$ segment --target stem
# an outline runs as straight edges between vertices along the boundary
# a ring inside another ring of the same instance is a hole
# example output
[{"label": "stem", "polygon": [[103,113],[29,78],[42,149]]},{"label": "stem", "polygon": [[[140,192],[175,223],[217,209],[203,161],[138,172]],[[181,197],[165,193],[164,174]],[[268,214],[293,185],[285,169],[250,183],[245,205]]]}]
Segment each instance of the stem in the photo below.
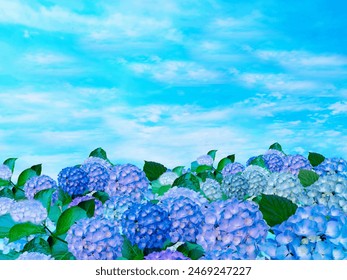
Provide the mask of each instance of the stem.
[{"label": "stem", "polygon": [[45,224],[44,227],[47,231],[48,231],[51,236],[62,242],[67,244],[67,242],[54,234]]}]

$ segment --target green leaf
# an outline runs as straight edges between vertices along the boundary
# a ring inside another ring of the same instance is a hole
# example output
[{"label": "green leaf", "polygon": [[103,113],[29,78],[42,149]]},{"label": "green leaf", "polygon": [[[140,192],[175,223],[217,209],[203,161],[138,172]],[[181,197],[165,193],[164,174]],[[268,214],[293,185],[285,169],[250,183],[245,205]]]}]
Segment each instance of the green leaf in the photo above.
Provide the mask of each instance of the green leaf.
[{"label": "green leaf", "polygon": [[9,213],[4,215],[0,216],[0,239],[2,238],[9,237],[9,233],[10,229],[17,223],[15,223]]},{"label": "green leaf", "polygon": [[102,202],[103,205],[108,199],[109,201],[109,197],[108,193],[100,191],[98,191],[94,193],[93,196],[94,197],[100,201]]},{"label": "green leaf", "polygon": [[21,253],[19,252],[14,251],[10,251],[8,254],[4,254],[0,252],[0,260],[16,260],[18,258]]},{"label": "green leaf", "polygon": [[15,166],[15,161],[16,163],[17,158],[9,158],[5,160],[3,164],[7,165],[10,169],[12,172],[13,174]]},{"label": "green leaf", "polygon": [[58,197],[59,201],[63,204],[61,205],[66,205],[70,203],[72,200],[71,196],[63,191],[61,188],[59,188],[58,193]]},{"label": "green leaf", "polygon": [[172,171],[175,173],[179,176],[181,176],[184,169],[184,166],[179,166],[175,167]]},{"label": "green leaf", "polygon": [[76,258],[69,252],[67,243],[65,243],[55,238],[50,237],[48,240],[52,249],[52,256],[57,260],[73,260]]},{"label": "green leaf", "polygon": [[25,186],[23,185],[27,182],[26,181],[33,177],[38,176],[36,172],[36,171],[31,168],[28,168],[21,172],[18,178],[17,185],[17,187]]},{"label": "green leaf", "polygon": [[193,161],[191,164],[191,172],[196,172],[196,171],[199,166],[198,162],[197,161]]},{"label": "green leaf", "polygon": [[221,159],[218,164],[217,169],[218,171],[222,171],[224,167],[228,164],[232,163],[232,160],[230,158],[226,157],[222,159]]},{"label": "green leaf", "polygon": [[4,188],[0,190],[0,197],[5,197],[13,199],[14,197],[13,192],[8,188]]},{"label": "green leaf", "polygon": [[205,165],[201,165],[197,167],[196,172],[197,173],[201,173],[207,171],[213,170],[213,167],[211,166]]},{"label": "green leaf", "polygon": [[35,252],[42,253],[46,255],[51,255],[52,253],[50,246],[48,242],[42,238],[38,237],[35,237],[35,238],[28,242],[24,247],[22,251],[23,252]]},{"label": "green leaf", "polygon": [[96,199],[92,198],[89,200],[80,202],[78,205],[80,207],[86,211],[88,217],[90,218],[94,216],[95,208],[95,200]]},{"label": "green leaf", "polygon": [[250,162],[250,165],[256,165],[261,167],[265,169],[266,169],[266,165],[262,155],[258,156]]},{"label": "green leaf", "polygon": [[264,219],[267,223],[271,227],[275,225],[280,224],[285,221],[291,216],[295,213],[298,206],[288,199],[275,195],[269,195],[261,194],[261,200],[258,196],[255,200],[260,202],[258,202],[260,211],[262,212]]},{"label": "green leaf", "polygon": [[4,187],[11,186],[11,182],[9,180],[5,180],[0,178],[0,187]]},{"label": "green leaf", "polygon": [[124,240],[122,250],[122,257],[123,257],[129,260],[141,260],[144,258],[144,254],[142,250],[138,248],[139,247],[135,244],[136,245],[132,245],[130,241],[124,236]]},{"label": "green leaf", "polygon": [[39,175],[40,177],[42,170],[42,164],[37,164],[39,165],[35,165],[30,168],[35,171],[38,177]]},{"label": "green leaf", "polygon": [[167,168],[163,165],[162,164],[150,161],[145,161],[144,168],[143,166],[143,170],[145,173],[147,178],[151,181],[156,180],[165,172],[166,172]]},{"label": "green leaf", "polygon": [[160,197],[161,196],[168,191],[171,187],[171,185],[165,185],[163,186],[162,186],[158,189],[157,193]]},{"label": "green leaf", "polygon": [[208,171],[206,172],[202,172],[197,174],[198,177],[201,178],[202,182],[205,182],[207,178],[214,179],[215,179],[215,176],[213,172],[212,171]]},{"label": "green leaf", "polygon": [[208,152],[207,155],[210,155],[212,158],[214,162],[217,150],[212,150]]},{"label": "green leaf", "polygon": [[32,223],[28,222],[24,223],[22,223],[14,225],[10,230],[9,233],[9,241],[12,242],[21,239],[22,237],[26,237],[31,235],[34,234],[41,234],[45,233],[45,230],[43,226],[41,225],[36,225]]},{"label": "green leaf", "polygon": [[14,199],[18,201],[21,200],[26,199],[24,190],[18,187],[14,187],[12,190],[14,195]]},{"label": "green leaf", "polygon": [[309,152],[308,159],[313,167],[317,166],[322,163],[325,159],[326,158],[322,155],[318,153]]},{"label": "green leaf", "polygon": [[298,177],[300,181],[301,184],[305,187],[309,186],[316,182],[319,178],[319,175],[316,173],[314,171],[301,169],[299,172]]},{"label": "green leaf", "polygon": [[78,220],[83,218],[87,218],[87,214],[85,210],[77,206],[74,206],[67,209],[62,213],[57,222],[56,230],[56,234],[59,235],[66,233],[74,223]]},{"label": "green leaf", "polygon": [[49,213],[51,205],[52,197],[53,193],[57,190],[52,188],[51,188],[49,189],[45,189],[40,191],[35,194],[34,199],[40,201],[45,208],[47,209],[47,213]]},{"label": "green leaf", "polygon": [[201,245],[195,244],[197,243],[186,242],[178,247],[177,250],[186,256],[192,259],[193,260],[197,260],[201,258],[204,254],[204,250]]},{"label": "green leaf", "polygon": [[269,149],[277,150],[283,153],[283,151],[281,145],[277,142],[273,143],[272,145],[270,145]]},{"label": "green leaf", "polygon": [[58,223],[57,222],[62,212],[60,207],[57,205],[52,205],[50,208],[50,210],[48,216],[52,222],[53,221],[54,223]]},{"label": "green leaf", "polygon": [[232,163],[236,162],[235,161],[235,154],[231,154],[233,155],[228,155],[227,158],[231,160]]},{"label": "green leaf", "polygon": [[200,189],[200,183],[198,178],[194,175],[190,173],[188,173],[183,175],[178,178],[173,182],[173,186],[183,187],[194,190],[195,191],[199,191]]},{"label": "green leaf", "polygon": [[107,161],[109,161],[107,157],[107,154],[105,150],[100,147],[92,151],[89,155],[89,157],[97,157],[103,159]]}]

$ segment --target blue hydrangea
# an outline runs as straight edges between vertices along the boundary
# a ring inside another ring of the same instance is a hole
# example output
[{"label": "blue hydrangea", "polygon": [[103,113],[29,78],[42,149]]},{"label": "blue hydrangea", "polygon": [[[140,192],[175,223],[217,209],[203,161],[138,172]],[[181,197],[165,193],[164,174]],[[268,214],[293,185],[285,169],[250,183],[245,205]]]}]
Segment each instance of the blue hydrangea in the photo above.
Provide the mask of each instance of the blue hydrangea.
[{"label": "blue hydrangea", "polygon": [[13,203],[11,206],[9,213],[14,221],[20,223],[30,222],[34,224],[41,224],[47,217],[47,211],[39,201],[35,200],[23,200]]},{"label": "blue hydrangea", "polygon": [[161,201],[160,206],[168,212],[172,225],[170,229],[170,238],[172,243],[181,242],[195,242],[197,234],[200,232],[201,225],[203,218],[200,206],[187,197],[182,196],[175,198],[169,198]]},{"label": "blue hydrangea", "polygon": [[32,252],[25,252],[20,255],[19,256],[16,260],[54,260],[54,258],[52,256],[43,254],[44,253]]},{"label": "blue hydrangea", "polygon": [[132,204],[141,202],[141,199],[134,199],[133,197],[129,196],[114,196],[109,198],[109,200],[107,200],[103,206],[103,215],[105,218],[115,220],[119,222],[124,212],[129,209]]},{"label": "blue hydrangea", "polygon": [[71,196],[80,196],[85,194],[88,190],[89,179],[87,174],[82,168],[76,167],[67,167],[60,171],[58,175],[58,183],[62,190]]},{"label": "blue hydrangea", "polygon": [[80,203],[85,201],[92,200],[92,198],[95,202],[95,207],[94,216],[99,216],[103,215],[103,206],[101,201],[92,196],[81,196],[73,199],[68,206],[69,208],[75,206],[76,206]]},{"label": "blue hydrangea", "polygon": [[15,203],[15,200],[14,200],[10,198],[4,197],[0,197],[0,216],[4,215],[8,213],[9,213],[10,210],[12,205]]},{"label": "blue hydrangea", "polygon": [[9,181],[10,180],[12,176],[12,172],[10,168],[6,165],[4,164],[0,164],[0,179],[7,181]]},{"label": "blue hydrangea", "polygon": [[221,186],[218,181],[215,180],[210,178],[207,178],[205,181],[200,183],[200,188],[208,199],[212,201],[222,199],[223,193],[221,189]]},{"label": "blue hydrangea", "polygon": [[46,175],[42,175],[40,176],[36,176],[31,178],[25,183],[24,188],[25,196],[29,199],[33,199],[36,193],[37,193],[42,190],[48,189],[52,189],[57,190],[57,184],[55,180],[54,180],[50,177]]},{"label": "blue hydrangea", "polygon": [[108,170],[102,165],[100,163],[94,162],[92,163],[87,163],[82,165],[81,168],[86,172],[89,179],[88,182],[88,188],[89,192],[98,191],[104,191],[106,186],[107,186],[109,181],[110,177]]},{"label": "blue hydrangea", "polygon": [[25,245],[28,241],[28,238],[26,237],[15,241],[9,242],[9,238],[1,238],[0,241],[0,253],[6,255],[10,253],[12,251],[18,252],[22,251]]},{"label": "blue hydrangea", "polygon": [[249,192],[249,184],[247,179],[241,174],[235,174],[231,175],[224,176],[221,187],[224,194],[229,198],[237,198],[241,200],[245,198],[246,194],[247,196]]},{"label": "blue hydrangea", "polygon": [[113,166],[112,165],[110,162],[98,157],[88,157],[83,163],[82,165],[97,163],[103,166],[104,168],[109,169]]},{"label": "blue hydrangea", "polygon": [[308,159],[301,155],[289,155],[284,158],[284,162],[282,170],[284,172],[289,172],[295,175],[298,175],[300,170],[304,169],[305,170],[312,170],[313,168]]},{"label": "blue hydrangea", "polygon": [[273,227],[275,235],[275,239],[268,239],[266,243],[262,246],[262,250],[267,254],[269,259],[292,259],[296,260],[327,259],[347,259],[347,216],[342,212],[335,208],[330,208],[320,205],[313,205],[315,206],[299,207],[294,214],[281,224]]},{"label": "blue hydrangea", "polygon": [[248,186],[247,195],[252,197],[255,196],[259,195],[264,192],[265,188],[267,187],[267,183],[269,175],[269,172],[265,169],[259,166],[252,166],[253,165],[246,167],[246,168],[242,174],[246,179],[248,183]]},{"label": "blue hydrangea", "polygon": [[165,200],[169,198],[177,198],[182,196],[190,199],[201,207],[206,204],[208,203],[208,201],[204,196],[197,192],[188,188],[180,187],[175,186],[175,187],[170,188],[167,192],[164,193],[164,195],[159,197],[158,199],[161,201]]},{"label": "blue hydrangea", "polygon": [[258,205],[251,201],[240,201],[236,199],[228,199],[230,200],[212,202],[203,209],[204,219],[202,227],[202,231],[197,237],[197,243],[203,247],[206,253],[206,259],[210,254],[217,258],[215,252],[219,251],[220,258],[223,259],[227,256],[236,259],[256,259],[260,251],[259,246],[265,242],[268,230],[268,227],[259,209]]},{"label": "blue hydrangea", "polygon": [[272,172],[281,172],[284,166],[284,162],[285,156],[282,152],[275,150],[270,149],[263,155],[263,159],[265,163],[267,168]]},{"label": "blue hydrangea", "polygon": [[168,250],[165,250],[157,252],[153,252],[144,257],[145,260],[189,260],[191,259],[185,256],[180,252],[167,249]]},{"label": "blue hydrangea", "polygon": [[158,179],[160,184],[164,186],[165,185],[172,185],[174,182],[179,176],[174,172],[170,171],[165,171]]},{"label": "blue hydrangea", "polygon": [[321,176],[337,174],[346,175],[347,173],[347,161],[341,158],[325,158],[325,160],[321,163],[318,166],[314,167],[315,172]]},{"label": "blue hydrangea", "polygon": [[197,162],[200,166],[201,165],[213,166],[213,162],[214,162],[212,157],[209,155],[202,155],[197,158]]},{"label": "blue hydrangea", "polygon": [[264,191],[264,194],[271,195],[275,195],[283,197],[288,199],[300,205],[305,196],[304,188],[300,182],[297,176],[290,173],[279,172],[275,172],[270,175],[268,179],[268,183]]},{"label": "blue hydrangea", "polygon": [[346,213],[347,213],[347,179],[343,177],[334,174],[320,177],[314,184],[305,188],[306,195],[303,197],[302,201],[304,205],[312,205],[317,204],[324,205],[329,207],[333,206],[340,209]]},{"label": "blue hydrangea", "polygon": [[236,162],[232,163],[230,163],[223,167],[222,172],[223,177],[227,176],[228,175],[232,175],[241,172],[243,172],[245,168],[245,166],[240,163]]},{"label": "blue hydrangea", "polygon": [[123,233],[134,246],[135,244],[141,249],[146,249],[161,248],[166,240],[169,239],[169,233],[172,226],[171,222],[168,216],[168,212],[158,205],[148,202],[144,204],[134,204],[127,210],[124,213],[121,220],[121,224]]},{"label": "blue hydrangea", "polygon": [[117,224],[113,221],[105,219],[101,219],[98,217],[94,217],[90,219],[82,219],[77,221],[69,230],[66,237],[66,241],[68,242],[68,250],[79,260],[114,260],[121,256],[121,254],[123,243],[123,238],[120,233]]},{"label": "blue hydrangea", "polygon": [[[257,156],[253,156],[249,158],[246,162],[246,166],[250,166],[251,162],[255,159],[257,158]],[[242,172],[241,170],[240,172]]]},{"label": "blue hydrangea", "polygon": [[134,165],[130,164],[126,164],[122,165],[116,165],[110,169],[110,179],[108,184],[104,190],[111,196],[131,196],[137,199],[144,195],[148,191],[149,185],[149,181],[147,178],[145,173],[140,169]]}]

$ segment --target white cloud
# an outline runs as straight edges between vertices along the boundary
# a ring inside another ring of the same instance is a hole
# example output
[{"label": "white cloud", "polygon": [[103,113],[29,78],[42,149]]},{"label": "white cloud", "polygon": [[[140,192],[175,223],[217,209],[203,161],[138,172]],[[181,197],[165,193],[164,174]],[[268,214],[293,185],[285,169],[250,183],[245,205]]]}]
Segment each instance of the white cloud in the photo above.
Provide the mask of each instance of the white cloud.
[{"label": "white cloud", "polygon": [[333,104],[328,107],[332,112],[333,115],[342,114],[347,113],[347,102],[345,101],[341,101],[343,102],[337,102]]},{"label": "white cloud", "polygon": [[73,61],[73,58],[69,57],[65,55],[54,53],[36,52],[38,53],[28,53],[24,56],[24,60],[27,62],[42,65],[48,65],[55,64],[60,66],[63,63],[69,63]]}]

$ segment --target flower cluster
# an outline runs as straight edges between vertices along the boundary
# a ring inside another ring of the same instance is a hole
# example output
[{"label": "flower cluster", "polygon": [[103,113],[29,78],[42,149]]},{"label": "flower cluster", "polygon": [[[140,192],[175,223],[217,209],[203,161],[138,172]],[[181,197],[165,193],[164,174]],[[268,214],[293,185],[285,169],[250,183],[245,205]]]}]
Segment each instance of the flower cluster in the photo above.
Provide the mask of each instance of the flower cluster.
[{"label": "flower cluster", "polygon": [[88,187],[89,181],[88,174],[81,168],[76,166],[74,167],[67,167],[62,170],[58,175],[58,183],[62,190],[71,196],[80,196],[87,192],[88,191]]},{"label": "flower cluster", "polygon": [[180,252],[167,249],[167,250],[157,252],[153,252],[145,256],[145,260],[187,260],[191,259],[185,256]]},{"label": "flower cluster", "polygon": [[41,202],[34,200],[22,200],[16,202],[12,204],[10,210],[9,208],[9,213],[14,221],[20,223],[30,222],[34,224],[41,224],[47,217],[47,209],[42,206]]},{"label": "flower cluster", "polygon": [[40,176],[36,176],[31,178],[25,183],[24,188],[25,196],[29,199],[33,199],[35,195],[35,194],[42,190],[48,189],[52,189],[57,190],[57,185],[55,181],[50,177],[46,175],[42,175]]}]

